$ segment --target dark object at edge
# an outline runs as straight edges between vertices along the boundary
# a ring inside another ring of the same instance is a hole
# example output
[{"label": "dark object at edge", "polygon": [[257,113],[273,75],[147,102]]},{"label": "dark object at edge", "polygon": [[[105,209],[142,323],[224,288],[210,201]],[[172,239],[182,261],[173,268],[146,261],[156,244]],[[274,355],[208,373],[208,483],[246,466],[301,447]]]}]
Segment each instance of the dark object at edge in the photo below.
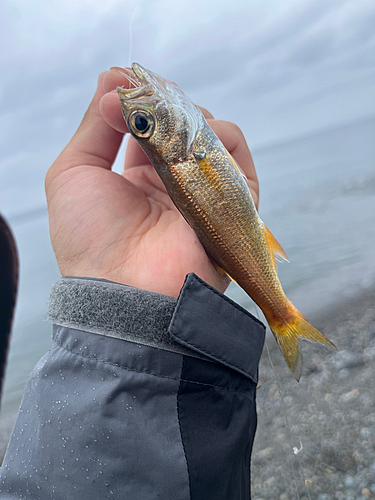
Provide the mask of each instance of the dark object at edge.
[{"label": "dark object at edge", "polygon": [[13,315],[17,292],[19,271],[17,250],[15,241],[9,227],[0,214],[0,403],[1,397],[6,365]]}]

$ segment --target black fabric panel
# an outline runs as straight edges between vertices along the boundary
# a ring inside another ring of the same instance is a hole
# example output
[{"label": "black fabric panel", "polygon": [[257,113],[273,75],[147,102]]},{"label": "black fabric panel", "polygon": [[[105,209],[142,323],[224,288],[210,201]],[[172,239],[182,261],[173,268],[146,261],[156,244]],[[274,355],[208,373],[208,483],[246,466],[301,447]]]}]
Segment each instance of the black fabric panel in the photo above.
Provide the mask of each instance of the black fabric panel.
[{"label": "black fabric panel", "polygon": [[[257,421],[255,402],[255,384],[248,379],[225,367],[215,364],[202,363],[199,371],[197,367],[197,360],[184,356],[181,381],[178,394],[178,414],[182,439],[188,466],[191,500],[250,500],[250,459]],[[214,379],[222,381],[220,386],[209,384]]]},{"label": "black fabric panel", "polygon": [[[169,329],[169,333],[174,341],[229,367],[251,379],[256,383],[258,378],[258,366],[264,343],[265,333],[265,326],[247,311],[206,283],[192,272],[187,277],[176,306]],[[204,333],[202,336],[202,325],[204,325]]]}]

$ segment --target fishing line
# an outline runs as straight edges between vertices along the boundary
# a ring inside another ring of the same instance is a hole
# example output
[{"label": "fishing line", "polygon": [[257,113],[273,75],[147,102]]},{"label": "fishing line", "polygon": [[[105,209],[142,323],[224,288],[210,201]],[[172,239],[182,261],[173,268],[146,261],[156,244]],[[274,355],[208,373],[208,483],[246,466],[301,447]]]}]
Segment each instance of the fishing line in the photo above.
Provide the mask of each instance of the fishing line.
[{"label": "fishing line", "polygon": [[[284,401],[281,390],[271,358],[267,342],[265,338],[265,344],[269,361],[271,366],[277,387],[278,392],[280,397],[282,409],[283,411],[286,424],[289,441],[290,443],[294,441],[293,440],[291,433],[290,425],[288,419]],[[299,500],[300,500],[300,495],[299,495],[297,478],[295,469],[293,463],[293,458],[290,463],[295,484],[296,492]],[[295,446],[293,449],[294,450]]]},{"label": "fishing line", "polygon": [[131,67],[133,54],[133,28],[134,22],[138,14],[140,8],[141,2],[141,0],[138,0],[138,2],[134,4],[134,9],[132,13],[131,14],[129,22],[129,47],[128,60],[127,67]]},{"label": "fishing line", "polygon": [[[291,429],[288,418],[287,412],[282,393],[281,389],[271,357],[270,352],[268,346],[267,339],[265,339],[265,344],[267,352],[269,362],[271,366],[276,384],[278,393],[280,397],[281,404],[287,428],[287,432],[289,441],[291,443],[293,442],[293,438]],[[293,446],[293,453],[296,457],[297,462],[302,475],[303,483],[306,492],[309,500],[312,500],[308,490],[306,486],[306,482],[304,474],[302,465],[300,459],[297,455],[303,450],[303,445],[298,435],[298,439],[300,444],[300,448]],[[291,468],[294,479],[297,496],[299,500],[301,500],[298,487],[297,476],[293,462],[293,457],[290,461]],[[256,315],[260,321],[260,317],[257,304],[254,303]]]},{"label": "fishing line", "polygon": [[[293,442],[293,438],[291,428],[289,422],[287,413],[279,382],[277,378],[271,358],[267,342],[265,342],[269,361],[272,367],[275,379],[282,404],[283,411],[285,416],[285,420],[287,425],[288,431],[288,435],[290,442]],[[303,450],[303,445],[301,441],[299,435],[298,438],[300,445],[300,449],[295,446],[293,448],[293,453],[296,457],[296,458],[303,481],[303,484],[309,500],[312,500],[308,489],[306,485],[306,480],[302,464],[299,456],[297,455]],[[293,464],[293,460],[290,461],[292,466],[294,477],[295,475]]]}]

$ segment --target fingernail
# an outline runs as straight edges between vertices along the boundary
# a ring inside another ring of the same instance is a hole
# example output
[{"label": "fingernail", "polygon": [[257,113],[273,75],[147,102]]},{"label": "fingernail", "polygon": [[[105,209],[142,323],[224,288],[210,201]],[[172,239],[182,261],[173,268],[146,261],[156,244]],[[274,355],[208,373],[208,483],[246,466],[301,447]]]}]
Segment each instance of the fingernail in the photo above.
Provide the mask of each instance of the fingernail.
[{"label": "fingernail", "polygon": [[104,90],[104,78],[108,71],[106,70],[101,73],[98,78],[97,88],[101,90]]},{"label": "fingernail", "polygon": [[131,68],[124,68],[113,66],[115,67],[111,67],[110,70],[113,70],[127,77],[128,78],[130,74],[131,70],[132,72]]},{"label": "fingernail", "polygon": [[239,170],[245,179],[245,180],[249,180],[248,179],[245,173],[238,163],[234,160]]},{"label": "fingernail", "polygon": [[127,85],[131,88],[135,88],[141,85],[140,81],[139,83],[137,79],[138,78],[134,78],[134,73],[132,69],[130,68],[111,67],[109,71],[114,71],[126,78]]}]

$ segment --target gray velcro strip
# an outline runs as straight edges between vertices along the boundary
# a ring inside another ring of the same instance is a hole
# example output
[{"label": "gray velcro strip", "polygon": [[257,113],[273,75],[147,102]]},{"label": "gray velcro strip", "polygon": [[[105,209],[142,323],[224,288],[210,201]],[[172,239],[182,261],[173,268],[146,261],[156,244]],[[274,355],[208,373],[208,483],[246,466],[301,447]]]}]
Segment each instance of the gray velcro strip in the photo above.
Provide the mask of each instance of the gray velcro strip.
[{"label": "gray velcro strip", "polygon": [[122,339],[196,357],[202,357],[183,347],[171,340],[168,331],[169,325],[177,302],[177,298],[157,293],[143,290],[105,280],[100,280],[87,278],[63,277],[53,285],[50,294],[47,318],[55,324],[81,330]]}]

